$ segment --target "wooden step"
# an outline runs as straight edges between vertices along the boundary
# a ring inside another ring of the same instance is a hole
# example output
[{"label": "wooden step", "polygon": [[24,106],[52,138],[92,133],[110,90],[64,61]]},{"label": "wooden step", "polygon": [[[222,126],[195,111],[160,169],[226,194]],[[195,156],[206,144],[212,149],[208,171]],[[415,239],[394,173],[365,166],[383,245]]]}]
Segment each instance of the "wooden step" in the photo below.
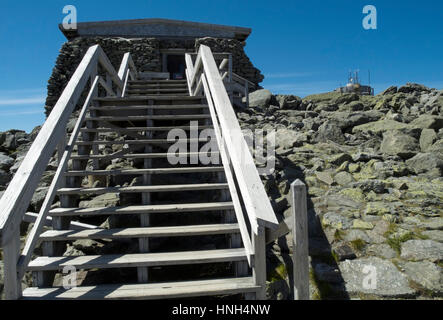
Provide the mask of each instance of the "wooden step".
[{"label": "wooden step", "polygon": [[150,109],[155,110],[174,110],[197,109],[205,109],[209,106],[205,104],[184,104],[182,105],[142,105],[120,106],[108,106],[94,107],[90,107],[89,110],[108,111],[117,111],[123,110],[121,111],[134,110],[146,110]]},{"label": "wooden step", "polygon": [[139,169],[133,169],[121,170],[117,169],[113,170],[82,170],[74,171],[76,170],[66,172],[64,176],[86,176],[90,175],[94,176],[113,175],[130,175],[153,174],[173,174],[196,173],[207,173],[220,172],[224,171],[223,166],[212,166],[210,167],[185,167],[163,168]]},{"label": "wooden step", "polygon": [[124,284],[114,284],[91,286],[76,287],[69,289],[59,288],[40,288],[32,287],[26,288],[23,292],[23,299],[39,300],[43,299],[54,300],[61,299],[91,300],[106,299],[136,299],[141,300],[146,299],[162,299],[185,298],[222,295],[238,294],[243,293],[256,292],[260,287],[255,285],[252,277],[244,277],[240,278],[219,279],[162,283]]},{"label": "wooden step", "polygon": [[218,151],[214,151],[210,153],[204,152],[191,152],[175,154],[173,153],[152,153],[130,154],[122,154],[124,155],[118,154],[112,155],[114,154],[104,155],[71,155],[71,159],[81,160],[96,159],[106,159],[108,160],[117,158],[132,159],[151,159],[166,158],[169,156],[175,156],[173,157],[179,156],[188,158],[192,156],[197,157],[208,156],[212,155],[216,156],[220,155]]},{"label": "wooden step", "polygon": [[129,79],[128,84],[132,85],[133,84],[187,84],[187,81],[185,80],[130,80]]},{"label": "wooden step", "polygon": [[191,184],[169,185],[159,185],[141,186],[119,187],[85,188],[62,188],[57,190],[57,194],[62,195],[89,194],[95,194],[97,195],[109,193],[137,193],[160,192],[197,191],[208,190],[219,190],[228,189],[228,183],[206,183],[204,184]]},{"label": "wooden step", "polygon": [[50,210],[49,213],[52,216],[85,216],[108,215],[142,214],[149,213],[174,213],[189,212],[212,211],[219,211],[232,210],[233,206],[232,202],[210,202],[208,203],[194,203],[172,204],[150,205],[138,205],[118,207],[108,207],[86,208],[55,208]]},{"label": "wooden step", "polygon": [[174,144],[179,142],[184,144],[193,143],[205,142],[209,142],[211,140],[208,138],[198,138],[196,139],[182,139],[178,140],[166,139],[154,139],[126,140],[104,141],[106,140],[88,141],[78,141],[74,144],[79,145],[126,145],[124,144],[131,145],[136,145],[159,144]]},{"label": "wooden step", "polygon": [[144,94],[148,94],[163,93],[169,93],[173,94],[178,93],[189,93],[188,89],[186,88],[140,88],[135,89],[131,88],[126,90],[126,93],[131,94],[139,93]]},{"label": "wooden step", "polygon": [[170,100],[172,101],[176,100],[183,101],[196,101],[201,100],[205,98],[204,96],[193,96],[171,95],[146,95],[144,96],[139,96],[117,97],[105,97],[95,98],[94,101],[103,102],[115,102],[113,103],[122,102],[132,102],[136,103],[145,102],[147,105],[149,100],[160,101],[166,101]]},{"label": "wooden step", "polygon": [[149,115],[127,116],[108,116],[90,117],[86,117],[85,121],[132,121],[155,120],[186,120],[209,119],[212,117],[208,114],[196,114],[194,115]]},{"label": "wooden step", "polygon": [[144,88],[150,89],[165,88],[163,89],[172,88],[178,88],[182,89],[185,88],[187,89],[188,88],[187,83],[175,83],[177,84],[171,83],[160,83],[158,84],[129,84],[127,85],[127,89],[146,89]]},{"label": "wooden step", "polygon": [[238,224],[213,224],[209,225],[196,225],[184,226],[162,227],[125,228],[121,229],[99,229],[75,231],[76,230],[49,230],[40,235],[40,241],[71,241],[85,239],[91,239],[95,240],[100,239],[117,239],[140,238],[163,237],[201,236],[206,235],[233,234],[240,232]]},{"label": "wooden step", "polygon": [[78,270],[114,268],[143,267],[164,266],[227,262],[242,261],[246,260],[246,252],[243,248],[236,249],[226,249],[208,250],[156,253],[119,254],[101,255],[73,256],[63,257],[38,257],[29,263],[27,271],[47,271],[51,270],[58,271],[62,270],[66,266],[70,266],[74,267]]},{"label": "wooden step", "polygon": [[[137,127],[115,128],[97,128],[95,129],[83,128],[79,131],[82,132],[101,133],[112,132],[123,132],[127,131],[134,132],[157,131],[169,131],[175,129],[181,129],[187,131],[189,131],[195,128],[191,128],[188,124],[188,126],[170,126],[148,127]],[[213,125],[200,125],[196,128],[199,130],[209,129],[213,129]]]}]

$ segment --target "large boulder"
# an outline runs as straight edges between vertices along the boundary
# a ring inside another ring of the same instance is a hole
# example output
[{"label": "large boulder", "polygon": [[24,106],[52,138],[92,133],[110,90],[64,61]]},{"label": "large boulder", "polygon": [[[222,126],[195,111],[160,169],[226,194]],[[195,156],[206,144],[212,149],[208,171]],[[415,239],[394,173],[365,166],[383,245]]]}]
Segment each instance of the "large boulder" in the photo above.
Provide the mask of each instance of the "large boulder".
[{"label": "large boulder", "polygon": [[384,297],[396,298],[413,296],[415,292],[409,285],[407,277],[397,269],[397,268],[392,262],[376,257],[369,257],[355,260],[347,260],[339,264],[341,274],[345,282],[346,291],[350,294],[360,294],[360,293]]},{"label": "large boulder", "polygon": [[397,156],[406,159],[413,157],[419,150],[419,145],[417,139],[409,135],[398,130],[391,130],[383,133],[383,140],[381,146],[380,151],[388,155]]},{"label": "large boulder", "polygon": [[414,83],[407,83],[407,84],[399,88],[398,91],[400,93],[405,93],[407,94],[416,92],[420,93],[424,92],[425,93],[429,93],[430,91],[430,89],[423,85]]},{"label": "large boulder", "polygon": [[398,122],[394,120],[390,120],[386,119],[385,120],[381,120],[360,125],[353,128],[353,133],[357,133],[361,132],[365,133],[370,132],[378,134],[378,133],[382,133],[389,130],[395,130],[408,129],[409,125],[405,123]]},{"label": "large boulder", "polygon": [[300,107],[302,103],[302,99],[300,97],[292,95],[277,95],[276,98],[279,104],[280,108],[285,109],[291,109],[296,110]]},{"label": "large boulder", "polygon": [[315,139],[318,142],[326,142],[329,140],[341,144],[345,142],[345,138],[342,131],[335,121],[330,121],[328,120],[321,125],[318,130]]},{"label": "large boulder", "polygon": [[419,117],[411,122],[410,126],[414,128],[425,129],[434,129],[438,131],[439,129],[443,128],[443,117],[430,115],[428,114],[424,114]]},{"label": "large boulder", "polygon": [[401,249],[401,259],[416,261],[427,260],[434,262],[438,262],[443,260],[443,244],[432,240],[410,240],[402,244]]},{"label": "large boulder", "polygon": [[431,129],[423,129],[421,134],[419,142],[420,142],[420,147],[422,152],[427,152],[432,145],[438,140],[437,134],[436,134],[435,130]]},{"label": "large boulder", "polygon": [[431,171],[435,171],[437,175],[443,170],[443,159],[434,153],[420,153],[412,158],[406,161],[406,163],[410,170],[418,174],[419,174]]},{"label": "large boulder", "polygon": [[14,163],[15,160],[12,158],[3,153],[0,153],[0,169],[3,170],[7,171]]},{"label": "large boulder", "polygon": [[265,89],[260,89],[262,90],[257,90],[249,94],[249,106],[252,107],[256,107],[265,108],[269,107],[270,104],[272,99],[272,94],[269,90]]},{"label": "large boulder", "polygon": [[443,269],[434,263],[424,261],[426,262],[407,262],[403,267],[407,276],[414,282],[423,288],[430,291],[436,295],[441,295],[443,292]]},{"label": "large boulder", "polygon": [[7,182],[8,184],[12,178],[11,174],[5,171],[0,169],[0,186],[6,186]]},{"label": "large boulder", "polygon": [[275,131],[274,131],[269,134],[267,138],[270,139],[275,139],[275,148],[285,150],[290,149],[298,144],[303,143],[301,142],[305,141],[306,136],[301,133],[293,130],[285,129],[279,129]]}]

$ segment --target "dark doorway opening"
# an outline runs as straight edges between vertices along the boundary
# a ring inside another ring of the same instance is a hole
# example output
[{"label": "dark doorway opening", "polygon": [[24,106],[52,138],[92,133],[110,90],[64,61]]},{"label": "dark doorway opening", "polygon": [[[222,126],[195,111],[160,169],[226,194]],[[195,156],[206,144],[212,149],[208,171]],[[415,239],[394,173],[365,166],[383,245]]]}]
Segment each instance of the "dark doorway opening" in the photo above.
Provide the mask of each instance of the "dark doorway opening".
[{"label": "dark doorway opening", "polygon": [[182,80],[186,78],[185,73],[185,56],[183,55],[167,55],[167,70],[170,74],[170,79],[175,80]]}]

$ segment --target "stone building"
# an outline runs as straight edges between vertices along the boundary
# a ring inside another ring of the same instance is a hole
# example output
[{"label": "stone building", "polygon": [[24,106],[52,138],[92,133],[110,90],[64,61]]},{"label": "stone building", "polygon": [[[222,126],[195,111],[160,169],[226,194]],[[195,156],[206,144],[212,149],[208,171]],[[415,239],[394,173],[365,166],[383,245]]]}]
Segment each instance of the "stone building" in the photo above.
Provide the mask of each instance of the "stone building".
[{"label": "stone building", "polygon": [[185,77],[185,53],[195,53],[201,43],[209,46],[213,52],[232,54],[232,71],[242,77],[257,85],[263,80],[263,76],[258,69],[254,67],[244,50],[246,41],[252,30],[248,28],[163,19],[141,19],[137,20],[107,21],[103,22],[86,22],[78,23],[76,30],[65,30],[62,25],[58,26],[68,40],[62,47],[51,76],[48,82],[48,95],[45,108],[47,115],[51,111],[67,83],[76,69],[87,49],[94,44],[99,44],[108,56],[116,69],[119,65],[124,53],[130,51],[138,71],[145,72],[168,73],[170,79],[181,79]]}]

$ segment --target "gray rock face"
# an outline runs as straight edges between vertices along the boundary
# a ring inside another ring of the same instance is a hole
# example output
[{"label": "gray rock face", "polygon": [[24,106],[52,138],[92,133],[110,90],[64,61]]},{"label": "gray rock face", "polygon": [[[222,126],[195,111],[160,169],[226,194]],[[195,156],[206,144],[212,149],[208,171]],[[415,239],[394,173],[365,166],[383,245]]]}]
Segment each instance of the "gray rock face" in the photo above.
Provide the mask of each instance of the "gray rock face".
[{"label": "gray rock face", "polygon": [[252,107],[256,107],[265,108],[269,107],[272,98],[272,94],[269,90],[263,89],[262,89],[253,92],[249,94],[249,106]]},{"label": "gray rock face", "polygon": [[280,108],[298,110],[302,103],[302,99],[299,97],[292,95],[277,95],[276,98],[280,106]]},{"label": "gray rock face", "polygon": [[316,138],[315,137],[316,141],[321,142],[325,142],[329,140],[333,141],[337,143],[344,143],[345,139],[345,138],[340,128],[337,124],[337,123],[331,121],[327,121],[319,127]]},{"label": "gray rock face", "polygon": [[419,146],[417,140],[413,137],[409,135],[403,133],[397,130],[392,130],[384,133],[382,142],[380,150],[384,153],[389,155],[398,156],[402,158],[407,159],[413,157],[419,150]]},{"label": "gray rock face", "polygon": [[402,245],[401,250],[401,258],[414,261],[427,260],[434,262],[437,262],[443,260],[443,244],[435,241],[429,240],[409,240]]},{"label": "gray rock face", "polygon": [[0,169],[0,186],[4,186],[10,181],[12,177],[9,173],[5,171]]},{"label": "gray rock face", "polygon": [[407,276],[413,281],[423,288],[432,291],[433,294],[437,295],[441,295],[443,292],[443,269],[437,265],[431,262],[408,262],[403,266]]},{"label": "gray rock face", "polygon": [[434,171],[436,176],[440,176],[439,175],[443,169],[443,161],[437,154],[431,153],[419,153],[414,157],[406,161],[407,166],[414,172],[417,174]]},{"label": "gray rock face", "polygon": [[353,133],[357,133],[361,132],[366,133],[370,132],[375,133],[381,133],[389,130],[393,130],[408,129],[409,125],[405,123],[398,122],[393,120],[381,120],[373,122],[372,122],[357,126],[353,128]]},{"label": "gray rock face", "polygon": [[14,159],[10,157],[3,153],[0,153],[0,168],[1,170],[5,170],[7,171],[14,163]]},{"label": "gray rock face", "polygon": [[436,133],[435,130],[431,129],[424,129],[421,134],[420,139],[420,147],[422,152],[427,152],[437,140],[438,138]]},{"label": "gray rock face", "polygon": [[356,294],[361,293],[383,297],[399,298],[402,297],[409,297],[414,295],[415,291],[410,287],[406,276],[399,271],[392,262],[375,257],[371,257],[354,260],[347,260],[339,264],[340,271],[345,283],[346,290],[350,294]]}]

